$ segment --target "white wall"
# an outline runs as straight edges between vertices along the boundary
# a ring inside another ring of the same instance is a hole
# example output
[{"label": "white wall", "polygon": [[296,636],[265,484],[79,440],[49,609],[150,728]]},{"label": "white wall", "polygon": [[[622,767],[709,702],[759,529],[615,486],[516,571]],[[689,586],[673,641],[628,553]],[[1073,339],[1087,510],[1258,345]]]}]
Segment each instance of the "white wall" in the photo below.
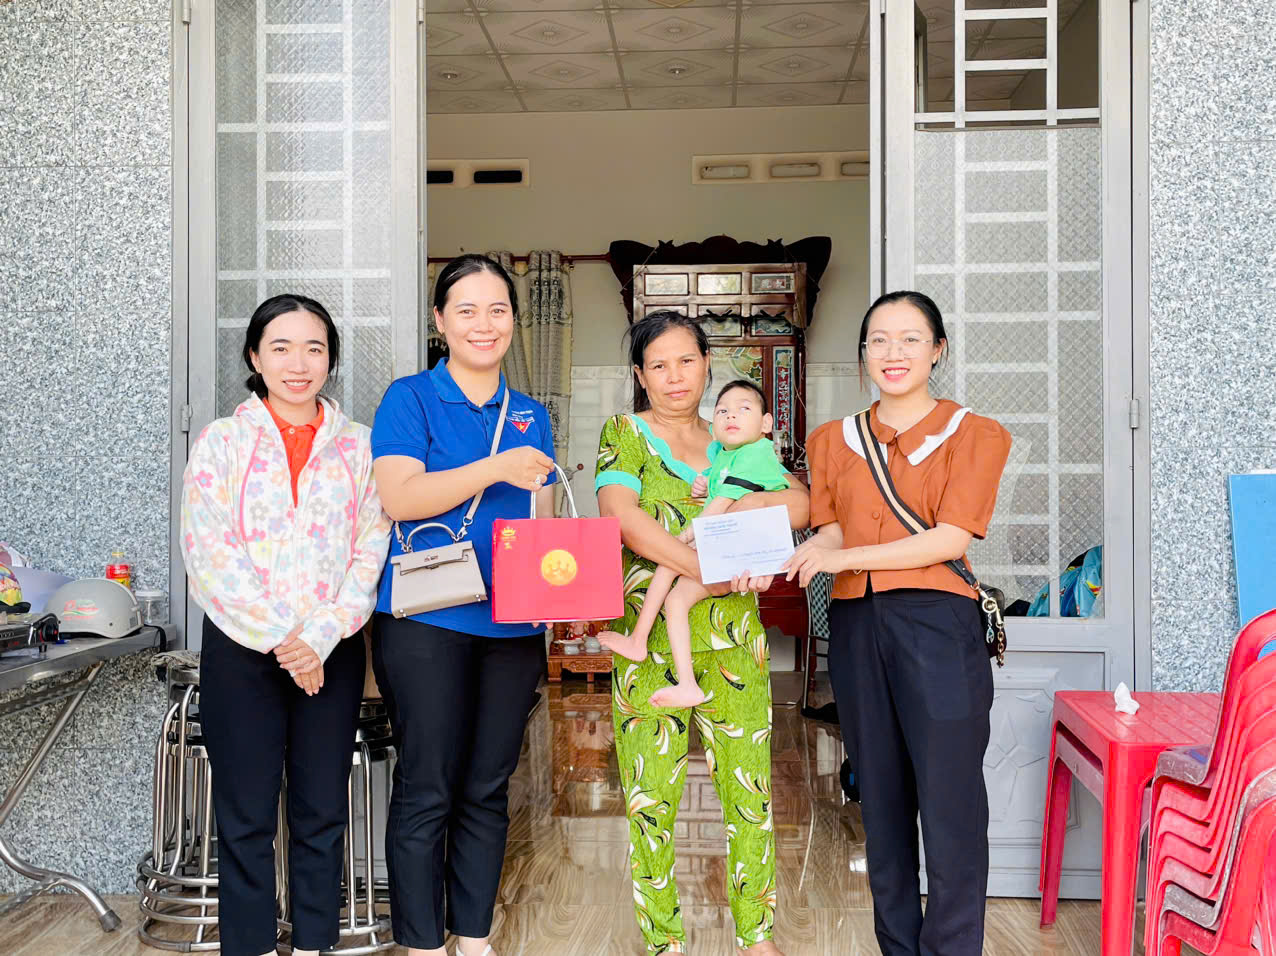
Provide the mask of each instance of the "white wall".
[{"label": "white wall", "polygon": [[[531,162],[529,188],[428,188],[427,232],[429,256],[449,256],[462,251],[553,249],[579,254],[604,253],[615,239],[694,241],[719,233],[754,241],[828,235],[833,239],[833,257],[822,281],[815,323],[808,340],[811,355],[825,362],[854,360],[855,342],[844,330],[858,321],[868,303],[868,182],[819,182],[695,187],[691,182],[691,157],[696,154],[867,149],[867,113],[863,106],[772,109],[625,111],[570,114],[430,115],[426,145],[430,159],[525,158]],[[620,340],[626,325],[617,279],[604,262],[578,265],[572,276],[575,322],[574,365],[613,365],[623,361]]]},{"label": "white wall", "polygon": [[[463,189],[429,188],[427,221],[429,256],[503,248],[519,254],[538,247],[579,254],[604,253],[614,239],[692,241],[720,233],[755,241],[827,235],[833,239],[831,262],[822,280],[815,320],[808,337],[808,424],[810,428],[865,404],[853,370],[858,324],[868,303],[868,182],[826,182],[694,187],[691,182],[691,156],[703,154],[845,150],[867,148],[867,116],[864,107],[613,112],[576,114],[432,115],[427,123],[429,159],[530,159],[529,188]],[[573,484],[583,513],[597,512],[591,484],[599,431],[606,417],[626,407],[631,393],[621,340],[627,324],[616,278],[606,263],[583,263],[571,275],[574,311],[573,386],[567,466],[586,466]]]}]

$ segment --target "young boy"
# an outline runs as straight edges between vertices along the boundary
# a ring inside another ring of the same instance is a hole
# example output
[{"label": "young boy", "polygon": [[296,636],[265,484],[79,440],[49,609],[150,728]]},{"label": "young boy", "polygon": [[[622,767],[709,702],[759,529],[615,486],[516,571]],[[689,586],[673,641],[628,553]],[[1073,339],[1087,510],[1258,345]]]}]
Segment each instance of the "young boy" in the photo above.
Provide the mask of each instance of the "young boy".
[{"label": "young boy", "polygon": [[[694,481],[692,495],[710,499],[699,515],[706,516],[724,513],[734,501],[751,492],[783,490],[789,487],[785,473],[766,434],[774,425],[762,389],[751,380],[740,379],[730,382],[719,391],[713,415],[713,434],[723,447],[711,461],[709,469]],[[673,570],[660,565],[651,580],[632,634],[626,635],[608,630],[597,635],[602,645],[623,656],[638,662],[646,658],[649,633],[663,607],[678,684],[653,692],[649,701],[656,707],[687,708],[705,701],[706,696],[695,680],[692,665],[689,613],[692,605],[710,596],[703,584],[684,577],[679,580]],[[689,524],[679,538],[694,547],[693,529]]]}]

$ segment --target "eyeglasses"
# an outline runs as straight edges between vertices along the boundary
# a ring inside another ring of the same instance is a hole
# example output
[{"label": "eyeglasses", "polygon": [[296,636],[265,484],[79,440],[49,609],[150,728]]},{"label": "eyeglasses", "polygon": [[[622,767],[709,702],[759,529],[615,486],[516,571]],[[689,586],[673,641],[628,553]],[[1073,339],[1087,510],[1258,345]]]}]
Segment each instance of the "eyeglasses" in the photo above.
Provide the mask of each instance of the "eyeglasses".
[{"label": "eyeglasses", "polygon": [[927,348],[934,343],[934,339],[925,338],[915,335],[905,335],[901,338],[893,339],[883,335],[874,335],[869,337],[862,347],[869,357],[877,359],[887,358],[891,353],[893,346],[898,346],[900,354],[905,358],[919,358],[926,354]]}]

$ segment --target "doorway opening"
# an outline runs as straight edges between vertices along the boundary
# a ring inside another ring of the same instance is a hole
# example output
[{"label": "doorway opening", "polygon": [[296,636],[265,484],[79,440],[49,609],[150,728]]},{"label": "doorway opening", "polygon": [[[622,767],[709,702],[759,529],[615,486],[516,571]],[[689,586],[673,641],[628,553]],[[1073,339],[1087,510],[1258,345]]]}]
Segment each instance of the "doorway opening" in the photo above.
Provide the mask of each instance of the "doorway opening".
[{"label": "doorway opening", "polygon": [[[523,257],[547,249],[564,255],[561,280],[570,292],[570,346],[548,345],[549,355],[570,355],[562,420],[567,436],[562,452],[582,510],[594,514],[593,474],[600,430],[609,416],[630,409],[631,377],[622,342],[629,320],[620,278],[606,257],[613,241],[695,243],[718,235],[753,243],[827,235],[833,251],[818,285],[818,304],[801,341],[792,375],[807,428],[862,407],[867,399],[857,377],[854,333],[869,295],[868,142],[868,10],[864,5],[713,2],[672,7],[647,0],[619,0],[591,10],[569,0],[427,3],[425,14],[425,169],[455,168],[458,180],[491,161],[526,163],[522,183],[483,185],[470,181],[425,186],[428,274],[422,286],[427,296],[440,263],[461,252],[509,253],[518,273],[529,268]],[[771,386],[770,355],[758,336],[788,332],[789,316],[767,325],[749,318],[722,320],[730,308],[716,306],[711,335],[726,346],[715,351],[715,378],[753,376]],[[781,639],[772,649],[774,668],[793,667],[795,643]],[[442,356],[438,336],[428,335],[428,363]]]}]

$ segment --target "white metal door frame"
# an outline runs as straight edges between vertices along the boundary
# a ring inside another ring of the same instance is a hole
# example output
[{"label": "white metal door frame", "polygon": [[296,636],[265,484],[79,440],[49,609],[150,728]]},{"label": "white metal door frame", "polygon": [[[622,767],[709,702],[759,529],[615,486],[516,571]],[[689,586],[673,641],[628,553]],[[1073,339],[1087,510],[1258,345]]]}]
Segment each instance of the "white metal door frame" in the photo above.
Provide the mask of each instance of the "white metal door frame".
[{"label": "white metal door frame", "polygon": [[[1148,657],[1135,651],[1133,444],[1130,432],[1132,404],[1135,398],[1131,352],[1133,337],[1133,233],[1130,213],[1132,189],[1131,122],[1131,13],[1126,0],[1101,0],[1100,70],[1103,158],[1103,294],[1106,403],[1104,532],[1105,616],[1102,620],[1011,620],[1010,644],[1044,650],[1108,649],[1113,628],[1125,629],[1127,647],[1114,648],[1104,672],[1105,688],[1123,680],[1133,684],[1144,675],[1135,668],[1136,660]],[[914,16],[912,3],[888,2],[871,30],[870,49],[873,59],[870,72],[871,161],[878,163],[871,178],[870,247],[872,293],[913,286],[915,278],[914,246],[914,129],[919,122],[952,122],[955,136],[978,135],[978,131],[957,132],[973,121],[1031,119],[1054,125],[1060,120],[1088,118],[1094,111],[1055,108],[1054,43],[1048,43],[1047,58],[1029,61],[976,61],[978,69],[1029,67],[1048,69],[1046,110],[969,114],[964,105],[963,28],[955,28],[954,109],[949,114],[915,111]],[[1037,16],[1052,24],[1057,0],[1044,0],[1048,7],[965,11],[962,0],[955,1],[958,14],[967,20]],[[1054,640],[1029,637],[1026,628],[1065,628]],[[1147,632],[1136,635],[1141,645],[1147,646]]]},{"label": "white metal door frame", "polygon": [[[1102,619],[1012,619],[1009,630],[1012,652],[1006,668],[996,673],[998,692],[1047,707],[1053,689],[1069,684],[1058,676],[1056,664],[1070,654],[1102,655],[1102,687],[1109,689],[1122,679],[1137,687],[1150,686],[1150,605],[1147,496],[1148,474],[1147,428],[1139,429],[1137,397],[1147,393],[1146,232],[1146,11],[1132,12],[1129,0],[1099,0],[1102,179],[1103,450],[1104,615]],[[870,29],[870,181],[870,281],[872,294],[915,286],[915,148],[917,123],[951,123],[953,137],[980,135],[969,123],[1033,119],[1048,127],[1085,114],[1057,109],[1056,0],[1040,0],[1040,7],[966,11],[964,0],[955,0],[954,109],[946,115],[920,111],[916,98],[914,4],[901,0],[883,0]],[[978,61],[974,69],[1031,68],[1048,71],[1046,109],[1012,114],[968,113],[964,96],[965,20],[1034,16],[1047,21],[1047,56],[1029,63]],[[1032,895],[1035,891],[1037,840],[1030,820],[1007,820],[990,828],[993,867],[989,895]],[[1063,880],[1064,896],[1098,896],[1097,813],[1083,800],[1074,802],[1070,826],[1081,829],[1071,842]],[[1019,744],[1033,753],[1026,772],[1043,777],[1048,734],[1035,722],[1023,726]]]}]

